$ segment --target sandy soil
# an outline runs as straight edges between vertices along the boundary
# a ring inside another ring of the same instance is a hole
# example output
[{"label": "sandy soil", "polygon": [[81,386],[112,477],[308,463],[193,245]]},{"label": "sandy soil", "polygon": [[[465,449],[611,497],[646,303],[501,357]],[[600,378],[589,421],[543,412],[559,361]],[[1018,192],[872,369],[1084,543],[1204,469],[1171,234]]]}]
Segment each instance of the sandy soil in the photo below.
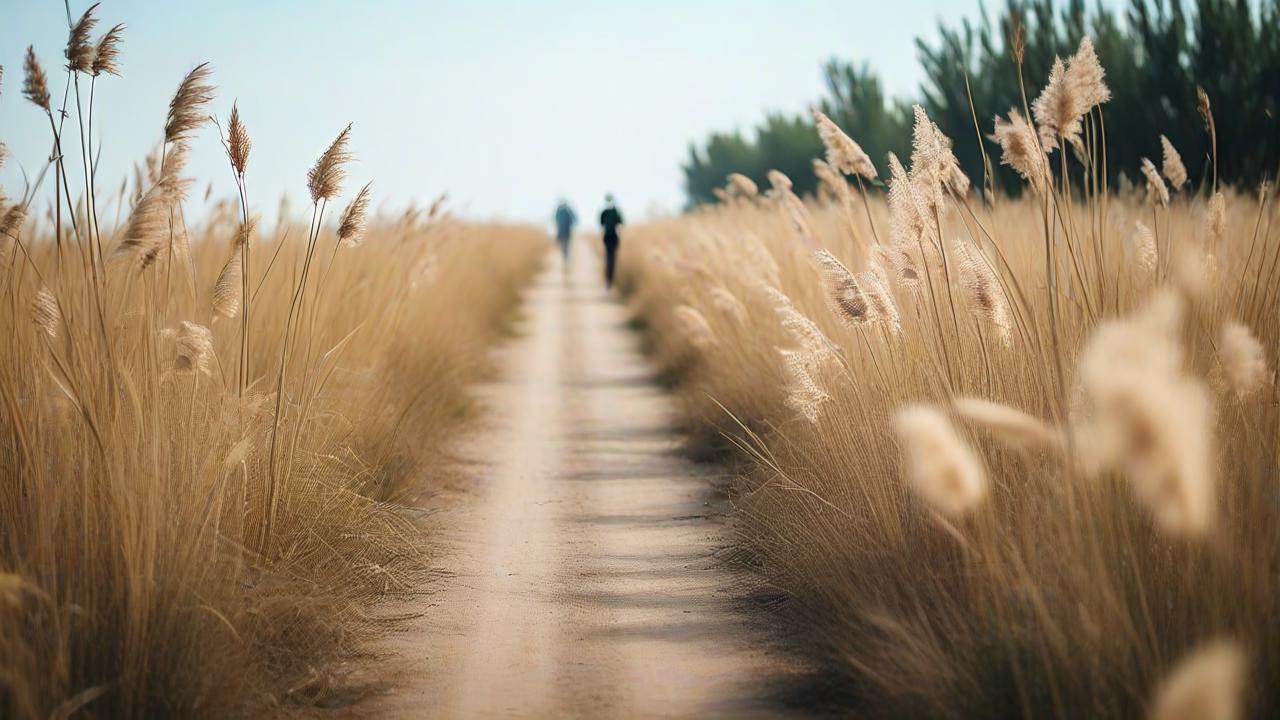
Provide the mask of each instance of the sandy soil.
[{"label": "sandy soil", "polygon": [[657,385],[621,304],[602,290],[596,257],[580,252],[568,274],[554,257],[527,296],[520,336],[497,350],[500,379],[479,389],[487,416],[460,450],[473,465],[476,489],[435,516],[445,578],[415,609],[424,615],[410,630],[391,639],[389,650],[411,669],[405,683],[375,703],[377,714],[388,717],[709,717],[777,716],[761,695],[786,673],[740,613],[745,584],[716,559],[727,544],[723,504],[710,493],[715,467],[695,465],[681,458],[672,398]]}]

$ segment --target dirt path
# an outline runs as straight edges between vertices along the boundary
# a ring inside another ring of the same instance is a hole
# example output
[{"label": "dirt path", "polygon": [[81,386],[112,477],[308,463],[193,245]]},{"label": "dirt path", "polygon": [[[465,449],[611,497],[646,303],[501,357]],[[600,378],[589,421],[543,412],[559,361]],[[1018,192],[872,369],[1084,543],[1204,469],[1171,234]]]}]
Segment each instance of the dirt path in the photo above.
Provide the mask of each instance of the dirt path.
[{"label": "dirt path", "polygon": [[603,293],[595,257],[581,252],[567,276],[554,258],[528,294],[521,334],[498,351],[501,380],[480,390],[488,419],[462,450],[475,463],[478,490],[438,517],[445,547],[443,564],[450,575],[424,603],[421,627],[392,641],[414,670],[405,686],[383,700],[387,717],[684,717],[777,715],[757,697],[781,667],[752,638],[751,629],[734,610],[736,582],[714,557],[725,545],[722,508],[709,500],[709,470],[681,458],[671,398],[660,388],[619,303]]}]

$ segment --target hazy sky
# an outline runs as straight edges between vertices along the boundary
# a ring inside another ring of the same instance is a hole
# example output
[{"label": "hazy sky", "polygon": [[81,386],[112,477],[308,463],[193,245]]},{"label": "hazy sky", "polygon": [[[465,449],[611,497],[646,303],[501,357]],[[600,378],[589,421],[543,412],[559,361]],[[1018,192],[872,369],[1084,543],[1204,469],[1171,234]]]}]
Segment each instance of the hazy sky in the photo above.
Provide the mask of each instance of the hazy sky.
[{"label": "hazy sky", "polygon": [[[454,208],[469,216],[545,221],[558,195],[568,196],[585,217],[595,213],[605,192],[612,191],[632,217],[679,208],[683,201],[680,166],[689,144],[713,129],[751,128],[770,108],[796,112],[823,93],[821,64],[832,56],[873,62],[894,94],[912,94],[920,79],[913,37],[935,35],[937,20],[976,15],[977,3],[948,0],[902,0],[872,3],[849,0],[580,2],[503,0],[484,2],[193,0],[104,0],[99,30],[124,21],[123,77],[100,80],[94,133],[102,139],[100,184],[115,185],[161,136],[167,102],[183,75],[200,61],[211,61],[220,93],[212,108],[224,120],[236,98],[254,143],[248,174],[251,204],[269,216],[285,191],[299,208],[306,200],[305,171],[346,122],[354,122],[352,147],[359,159],[348,180],[348,194],[371,178],[379,201],[399,205],[449,191]],[[22,191],[18,162],[33,171],[49,153],[48,121],[20,96],[22,52],[33,43],[60,96],[66,20],[61,0],[6,0],[0,31],[0,63],[6,70],[0,97],[0,136],[12,153],[0,179],[11,197]],[[212,127],[196,139],[191,172],[200,180],[196,201],[210,179],[216,194],[231,194],[232,182]],[[88,4],[81,0],[71,5],[77,15]]]}]

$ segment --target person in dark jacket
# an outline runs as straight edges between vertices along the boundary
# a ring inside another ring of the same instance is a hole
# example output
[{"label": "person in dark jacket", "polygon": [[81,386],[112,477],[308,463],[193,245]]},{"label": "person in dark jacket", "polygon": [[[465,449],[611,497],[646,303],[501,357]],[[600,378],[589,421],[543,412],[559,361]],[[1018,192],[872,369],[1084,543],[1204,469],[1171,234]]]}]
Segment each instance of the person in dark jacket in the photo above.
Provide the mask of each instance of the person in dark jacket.
[{"label": "person in dark jacket", "polygon": [[577,222],[577,216],[566,200],[562,199],[556,209],[554,217],[557,229],[556,239],[562,254],[566,267],[570,257],[570,242],[573,230]]},{"label": "person in dark jacket", "polygon": [[606,255],[605,260],[605,276],[606,288],[611,288],[615,270],[617,253],[620,242],[618,227],[625,223],[612,194],[607,194],[606,199],[606,205],[600,216],[600,224],[603,229],[603,241]]}]

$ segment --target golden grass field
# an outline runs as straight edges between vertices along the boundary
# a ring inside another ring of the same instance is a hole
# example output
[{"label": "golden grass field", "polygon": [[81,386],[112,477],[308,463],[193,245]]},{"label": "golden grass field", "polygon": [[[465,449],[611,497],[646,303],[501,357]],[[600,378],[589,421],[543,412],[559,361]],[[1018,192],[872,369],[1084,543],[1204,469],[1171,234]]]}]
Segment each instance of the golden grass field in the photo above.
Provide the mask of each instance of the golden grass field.
[{"label": "golden grass field", "polygon": [[[918,109],[912,157],[876,163],[824,115],[814,119],[827,149],[820,197],[798,198],[779,172],[767,191],[731,175],[719,204],[625,229],[619,283],[679,401],[693,453],[731,466],[735,561],[757,573],[781,600],[753,610],[752,623],[783,627],[788,650],[805,659],[833,712],[881,717],[1081,717],[1230,718],[1280,713],[1280,409],[1276,370],[1280,247],[1274,189],[1225,187],[1213,175],[1192,192],[1174,147],[1141,168],[1123,168],[1143,189],[1107,187],[1104,74],[1088,41],[1020,109],[979,127],[1027,185],[1008,195],[960,172],[947,137]],[[255,146],[237,107],[210,123],[216,89],[206,64],[178,82],[167,117],[154,119],[158,146],[124,186],[98,187],[90,148],[95,81],[118,70],[119,28],[98,32],[92,6],[70,29],[67,104],[33,51],[2,97],[48,116],[55,153],[43,178],[52,208],[0,194],[0,621],[0,717],[249,717],[308,714],[347,707],[379,688],[365,668],[376,640],[397,623],[392,603],[421,593],[432,570],[431,520],[417,501],[445,484],[455,461],[445,447],[469,413],[469,392],[549,247],[538,227],[458,221],[440,207],[370,216],[375,187],[347,178],[361,136],[334,110],[335,138],[316,138],[316,165],[297,169],[310,206],[264,219],[245,179],[272,148]],[[195,141],[222,142],[239,197],[197,199],[185,156]],[[568,336],[538,366],[557,379]],[[554,298],[576,298],[607,305],[565,281]],[[1215,134],[1211,99],[1200,97],[1206,133]],[[641,596],[643,608],[679,611]]]},{"label": "golden grass field", "polygon": [[[202,220],[189,226],[184,151],[197,135],[212,142],[220,130],[205,121],[214,92],[207,66],[200,66],[177,87],[168,118],[153,118],[160,144],[123,197],[86,185],[70,122],[63,125],[64,162],[46,180],[65,181],[56,220],[22,222],[33,210],[22,199],[4,200],[0,377],[0,716],[15,718],[69,717],[91,703],[93,716],[129,717],[258,715],[343,703],[363,690],[345,676],[380,623],[374,608],[385,599],[415,592],[429,567],[423,536],[431,530],[401,503],[438,488],[447,474],[440,447],[466,413],[465,384],[483,371],[486,347],[497,337],[542,254],[546,237],[536,228],[462,223],[435,208],[368,220],[369,187],[356,193],[342,181],[359,134],[346,129],[328,149],[317,138],[317,165],[297,170],[315,202],[300,222],[288,214],[257,226],[242,180],[271,148],[251,148],[251,134],[235,113],[223,126],[242,198],[205,206]],[[42,70],[31,57],[23,94],[42,112],[51,112]],[[109,69],[113,40],[107,37],[76,78],[87,83]],[[124,202],[119,224],[108,217]]]},{"label": "golden grass field", "polygon": [[1280,560],[1276,363],[1280,247],[1272,189],[1179,190],[1177,162],[1150,168],[1149,193],[1109,191],[1099,179],[1104,153],[1095,138],[1103,115],[1093,104],[1082,105],[1080,151],[1064,169],[1060,151],[1039,162],[1034,128],[1005,146],[1003,158],[1036,183],[1019,197],[977,198],[955,175],[947,140],[920,114],[908,167],[891,162],[887,198],[863,203],[831,166],[859,175],[857,146],[837,129],[829,132],[824,199],[802,204],[779,174],[766,194],[745,178],[731,177],[721,204],[633,230],[624,247],[624,285],[647,328],[654,354],[675,382],[696,448],[740,467],[734,502],[744,559],[788,599],[779,611],[797,647],[814,660],[847,710],[877,716],[1235,717],[1242,708],[1266,716],[1280,704],[1280,626],[1274,613]]}]

